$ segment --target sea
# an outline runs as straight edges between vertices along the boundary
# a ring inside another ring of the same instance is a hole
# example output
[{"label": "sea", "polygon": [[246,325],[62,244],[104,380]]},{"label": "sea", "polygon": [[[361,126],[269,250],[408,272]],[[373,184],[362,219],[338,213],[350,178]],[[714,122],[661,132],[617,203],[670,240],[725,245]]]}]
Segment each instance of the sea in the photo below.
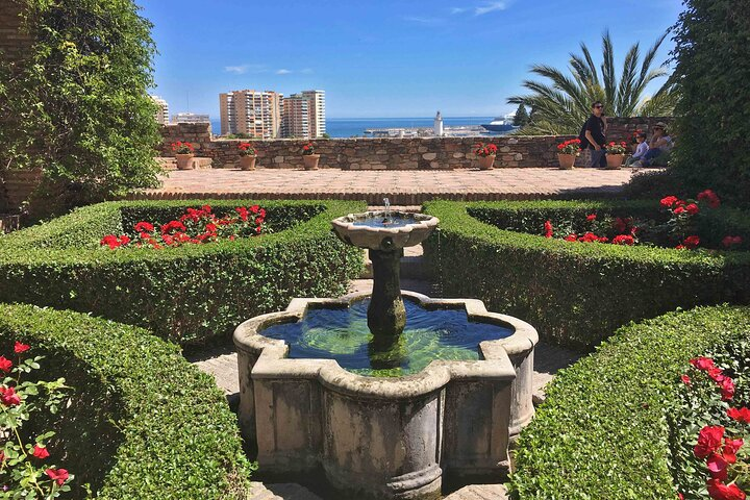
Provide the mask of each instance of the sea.
[{"label": "sea", "polygon": [[[340,138],[361,137],[365,136],[364,131],[373,128],[424,128],[433,126],[434,117],[416,118],[330,118],[326,120],[327,132],[332,138]],[[477,126],[489,123],[495,118],[492,117],[443,117],[445,127],[466,126]],[[212,129],[214,133],[219,133],[221,129],[220,120],[214,119],[212,123]]]}]

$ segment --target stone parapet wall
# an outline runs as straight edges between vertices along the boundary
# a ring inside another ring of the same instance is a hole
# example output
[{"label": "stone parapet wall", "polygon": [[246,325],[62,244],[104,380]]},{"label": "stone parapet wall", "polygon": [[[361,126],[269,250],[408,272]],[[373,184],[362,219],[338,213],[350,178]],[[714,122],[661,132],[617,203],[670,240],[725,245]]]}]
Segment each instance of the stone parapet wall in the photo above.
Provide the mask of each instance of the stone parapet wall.
[{"label": "stone parapet wall", "polygon": [[654,125],[659,122],[665,122],[670,128],[674,123],[674,117],[634,117],[632,118],[609,118],[608,123],[607,139],[611,141],[620,141],[624,140],[629,141],[637,130],[641,130],[645,132],[650,136]]},{"label": "stone parapet wall", "polygon": [[[372,138],[315,140],[316,152],[321,154],[321,168],[336,168],[344,170],[447,170],[477,167],[476,157],[472,152],[474,144],[479,141],[491,142],[499,147],[495,168],[557,167],[557,144],[575,136],[500,136],[483,138]],[[247,141],[212,139],[210,124],[182,124],[163,126],[162,133],[164,141],[158,154],[172,157],[171,143],[178,141],[187,141],[196,146],[196,155],[212,159],[214,168],[234,168],[239,160],[239,143]],[[261,168],[293,169],[302,167],[301,151],[307,140],[285,139],[281,140],[253,140],[258,156],[257,166]],[[628,139],[636,129],[650,130],[657,121],[670,121],[665,118],[610,118],[609,123],[609,139],[618,141]]]}]

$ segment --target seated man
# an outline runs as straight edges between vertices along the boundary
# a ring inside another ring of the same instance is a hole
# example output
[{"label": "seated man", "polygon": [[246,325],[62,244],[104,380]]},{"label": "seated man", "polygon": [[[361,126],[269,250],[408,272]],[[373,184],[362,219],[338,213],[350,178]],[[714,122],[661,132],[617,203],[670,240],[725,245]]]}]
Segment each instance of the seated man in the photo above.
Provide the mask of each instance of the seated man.
[{"label": "seated man", "polygon": [[653,135],[649,145],[649,150],[640,161],[633,164],[634,167],[649,166],[654,165],[656,160],[664,155],[667,155],[671,150],[673,146],[673,139],[668,135],[666,123],[660,122],[653,127]]}]

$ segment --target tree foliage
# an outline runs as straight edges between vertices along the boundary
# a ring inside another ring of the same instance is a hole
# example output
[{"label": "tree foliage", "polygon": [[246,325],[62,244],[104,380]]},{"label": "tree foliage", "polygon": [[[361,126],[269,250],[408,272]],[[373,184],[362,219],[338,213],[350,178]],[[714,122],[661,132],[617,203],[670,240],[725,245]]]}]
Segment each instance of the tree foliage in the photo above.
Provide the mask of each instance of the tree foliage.
[{"label": "tree foliage", "polygon": [[686,9],[673,29],[676,47],[673,53],[676,60],[675,79],[680,87],[681,99],[677,106],[678,147],[675,152],[676,174],[690,186],[712,187],[723,196],[745,204],[750,202],[750,72],[748,49],[750,45],[750,2],[732,0],[686,0]]},{"label": "tree foliage", "polygon": [[513,125],[519,127],[523,127],[529,123],[530,119],[529,115],[524,105],[520,104],[514,116]]},{"label": "tree foliage", "polygon": [[578,134],[581,125],[589,115],[591,104],[597,100],[605,104],[605,113],[611,116],[629,117],[634,116],[667,116],[672,114],[677,95],[672,82],[668,81],[651,97],[645,96],[647,86],[653,81],[667,76],[666,63],[656,66],[655,58],[667,34],[661,36],[646,52],[641,59],[640,43],[634,44],[626,54],[621,74],[617,75],[613,43],[609,32],[605,32],[602,38],[602,64],[598,68],[587,45],[581,42],[581,54],[571,53],[569,76],[562,70],[543,64],[534,65],[531,70],[534,75],[544,78],[549,82],[526,80],[522,85],[531,92],[526,95],[514,96],[508,99],[508,103],[529,106],[532,110],[532,120],[519,131],[523,134],[534,135]]},{"label": "tree foliage", "polygon": [[155,118],[155,105],[148,96],[147,89],[153,85],[152,62],[155,49],[150,33],[151,23],[139,15],[139,8],[130,0],[18,0],[23,7],[23,29],[35,39],[30,49],[21,62],[4,64],[5,89],[0,89],[3,154],[3,164],[15,168],[42,167],[48,180],[59,189],[70,192],[70,185],[76,186],[76,204],[122,194],[132,188],[153,186],[159,169],[154,160],[154,148],[160,139]]}]

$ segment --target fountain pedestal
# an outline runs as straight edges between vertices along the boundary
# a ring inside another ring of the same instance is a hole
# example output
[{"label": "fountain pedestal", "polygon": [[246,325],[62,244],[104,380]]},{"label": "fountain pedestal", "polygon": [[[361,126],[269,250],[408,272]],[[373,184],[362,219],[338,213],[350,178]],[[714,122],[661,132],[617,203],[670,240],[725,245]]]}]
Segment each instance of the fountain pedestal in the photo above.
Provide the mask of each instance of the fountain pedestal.
[{"label": "fountain pedestal", "polygon": [[368,311],[368,326],[375,338],[375,344],[393,344],[402,333],[406,323],[406,313],[400,287],[400,260],[403,255],[403,249],[383,250],[376,250],[370,249],[369,253],[373,269],[373,290],[372,297]]}]

